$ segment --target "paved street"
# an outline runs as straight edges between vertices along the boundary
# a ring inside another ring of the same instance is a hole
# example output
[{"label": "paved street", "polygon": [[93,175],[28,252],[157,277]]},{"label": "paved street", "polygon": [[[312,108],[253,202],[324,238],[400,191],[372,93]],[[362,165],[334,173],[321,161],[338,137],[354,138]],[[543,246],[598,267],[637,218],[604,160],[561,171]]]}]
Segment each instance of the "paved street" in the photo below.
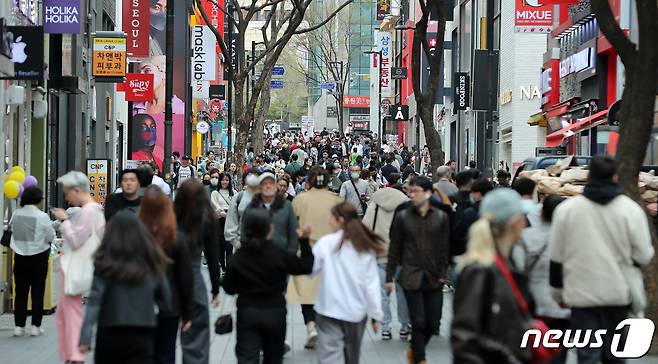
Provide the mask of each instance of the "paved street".
[{"label": "paved street", "polygon": [[[55,321],[54,315],[45,316],[43,324],[46,334],[40,337],[29,337],[13,338],[13,314],[0,315],[0,364],[54,364],[58,363]],[[362,364],[403,364],[407,362],[404,353],[406,342],[400,341],[397,336],[398,325],[393,327],[394,340],[387,342],[383,341],[369,329],[365,333],[362,349]],[[303,349],[306,334],[300,307],[296,305],[289,305],[287,342],[294,348],[285,356],[285,364],[306,364],[315,362],[315,352]],[[446,364],[453,363],[448,341],[452,307],[452,294],[446,294],[441,327],[441,336],[433,338],[428,348],[428,358],[430,364]],[[232,334],[223,336],[215,335],[211,336],[211,363],[233,364],[237,362],[234,353],[236,339],[234,330]],[[220,307],[216,309],[211,309],[211,323],[219,316],[230,312],[235,314],[235,297],[222,294],[222,299]],[[658,364],[658,357],[631,361],[634,363],[649,364]],[[87,359],[88,364],[93,362],[93,355]],[[572,356],[569,364],[577,364]],[[177,361],[181,362],[181,355],[179,350]],[[394,317],[395,311],[393,306]]]}]

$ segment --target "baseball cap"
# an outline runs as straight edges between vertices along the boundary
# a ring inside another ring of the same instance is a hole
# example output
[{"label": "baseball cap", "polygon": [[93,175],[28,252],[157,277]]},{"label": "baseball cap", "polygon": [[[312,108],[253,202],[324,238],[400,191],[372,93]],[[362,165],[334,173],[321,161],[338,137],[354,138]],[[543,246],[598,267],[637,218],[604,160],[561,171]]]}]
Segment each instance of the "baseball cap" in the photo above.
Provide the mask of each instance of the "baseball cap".
[{"label": "baseball cap", "polygon": [[266,173],[262,173],[259,177],[259,181],[258,179],[259,184],[260,184],[267,179],[270,178],[276,181],[275,175],[269,172],[264,172]]},{"label": "baseball cap", "polygon": [[514,216],[526,215],[521,202],[521,196],[514,190],[507,188],[499,188],[487,194],[482,201],[480,208],[480,214],[492,216],[495,223],[504,223]]},{"label": "baseball cap", "polygon": [[193,161],[192,160],[192,158],[188,155],[186,155],[182,158],[185,160]]}]

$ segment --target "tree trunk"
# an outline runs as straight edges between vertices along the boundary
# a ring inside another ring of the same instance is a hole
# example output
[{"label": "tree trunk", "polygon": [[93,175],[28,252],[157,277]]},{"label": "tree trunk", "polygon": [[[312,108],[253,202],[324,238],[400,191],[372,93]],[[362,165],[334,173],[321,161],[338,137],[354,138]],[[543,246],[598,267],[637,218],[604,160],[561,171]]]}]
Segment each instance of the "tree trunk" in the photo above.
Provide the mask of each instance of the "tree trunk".
[{"label": "tree trunk", "polygon": [[[264,127],[266,114],[270,107],[271,99],[271,87],[264,87],[260,95],[260,104],[258,112],[256,119],[254,123],[254,127],[252,132],[253,138],[253,142],[254,154],[257,155],[261,154],[264,150]],[[269,85],[271,80],[271,74],[266,76],[266,85]]]},{"label": "tree trunk", "polygon": [[426,143],[428,147],[430,154],[431,163],[428,169],[432,174],[432,179],[437,182],[436,170],[439,166],[443,165],[444,161],[440,136],[434,125],[432,114],[433,114],[433,104],[422,105],[423,110],[421,110],[421,119],[423,126],[423,130],[425,134]]}]

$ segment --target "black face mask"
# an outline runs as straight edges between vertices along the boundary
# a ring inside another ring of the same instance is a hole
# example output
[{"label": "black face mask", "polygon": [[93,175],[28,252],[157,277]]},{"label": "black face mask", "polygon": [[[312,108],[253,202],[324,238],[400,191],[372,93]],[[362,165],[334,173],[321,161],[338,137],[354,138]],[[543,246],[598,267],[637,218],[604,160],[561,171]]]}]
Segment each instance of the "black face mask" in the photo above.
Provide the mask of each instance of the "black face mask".
[{"label": "black face mask", "polygon": [[152,27],[158,31],[164,31],[166,26],[166,14],[161,12],[153,14],[150,15],[150,23],[151,27]]},{"label": "black face mask", "polygon": [[210,185],[211,184],[209,180],[203,180],[203,184],[206,185]]}]

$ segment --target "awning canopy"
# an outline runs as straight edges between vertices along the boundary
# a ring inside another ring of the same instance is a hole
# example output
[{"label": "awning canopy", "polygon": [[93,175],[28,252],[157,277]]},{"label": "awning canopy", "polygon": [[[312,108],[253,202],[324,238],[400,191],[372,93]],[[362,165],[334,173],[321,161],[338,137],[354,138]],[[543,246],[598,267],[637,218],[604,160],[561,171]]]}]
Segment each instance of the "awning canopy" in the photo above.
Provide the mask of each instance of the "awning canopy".
[{"label": "awning canopy", "polygon": [[608,110],[606,109],[571,124],[567,127],[556,131],[546,136],[546,147],[555,147],[561,145],[565,138],[570,136],[580,131],[588,129],[606,122],[606,118]]}]

